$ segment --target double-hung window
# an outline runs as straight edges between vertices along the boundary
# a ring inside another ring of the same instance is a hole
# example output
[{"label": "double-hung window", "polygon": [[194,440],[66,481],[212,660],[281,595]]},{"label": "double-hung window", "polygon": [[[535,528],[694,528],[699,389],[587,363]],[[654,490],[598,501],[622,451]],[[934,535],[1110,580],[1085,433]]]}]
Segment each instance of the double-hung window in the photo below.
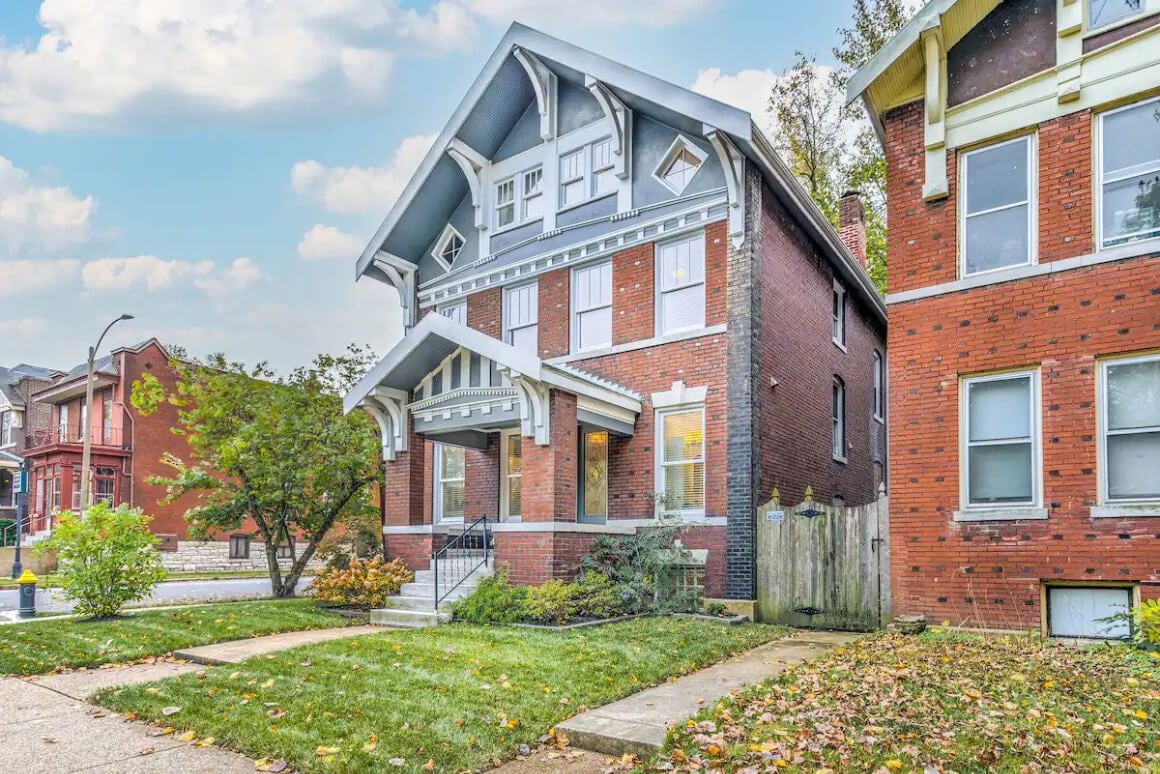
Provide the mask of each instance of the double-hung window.
[{"label": "double-hung window", "polygon": [[463,447],[436,443],[435,448],[435,521],[454,521],[463,519],[465,511],[465,455]]},{"label": "double-hung window", "polygon": [[611,138],[607,138],[594,143],[590,147],[591,195],[595,197],[615,191],[617,186],[614,167],[615,163]]},{"label": "double-hung window", "polygon": [[499,181],[495,185],[495,225],[497,229],[504,229],[543,218],[544,209],[543,188],[543,168],[538,166]]},{"label": "double-hung window", "polygon": [[503,327],[504,341],[531,356],[538,356],[538,302],[537,283],[528,284],[507,288],[504,292]]},{"label": "double-hung window", "polygon": [[516,217],[515,196],[516,178],[509,178],[496,184],[495,200],[496,214],[496,228],[503,228],[514,225]]},{"label": "double-hung window", "polygon": [[611,138],[604,138],[562,154],[559,159],[559,209],[564,209],[616,191],[615,162]]},{"label": "double-hung window", "polygon": [[705,327],[705,237],[702,232],[693,236],[658,245],[656,249],[658,300],[658,315],[657,334],[662,335]]},{"label": "double-hung window", "polygon": [[612,265],[609,260],[597,264],[576,269],[573,274],[573,338],[572,345],[573,351],[587,350],[608,346],[612,344]]},{"label": "double-hung window", "polygon": [[528,221],[535,220],[543,217],[544,209],[543,186],[543,167],[537,167],[522,174],[523,183],[521,191],[523,202],[522,221]]},{"label": "double-hung window", "polygon": [[700,516],[704,514],[705,508],[704,407],[657,412],[658,455],[657,464],[657,488],[663,495],[663,511],[688,516]]},{"label": "double-hung window", "polygon": [[1100,362],[1101,436],[1100,440],[1103,498],[1106,502],[1160,501],[1160,354],[1142,357],[1120,359]]},{"label": "double-hung window", "polygon": [[963,466],[963,495],[967,507],[1033,506],[1038,503],[1040,485],[1039,476],[1039,448],[1038,373],[1033,371],[972,377],[963,381],[960,431]]},{"label": "double-hung window", "polygon": [[501,496],[502,506],[502,516],[509,519],[518,520],[522,512],[522,437],[518,429],[510,432],[505,432],[501,437],[501,450],[503,465],[502,492]]},{"label": "double-hung window", "polygon": [[832,387],[832,456],[835,461],[846,462],[846,389],[842,378],[834,376]]},{"label": "double-hung window", "polygon": [[70,438],[69,425],[70,416],[69,404],[60,404],[58,411],[58,440],[63,443],[68,442]]},{"label": "double-hung window", "polygon": [[9,411],[0,412],[0,446],[6,446],[13,443],[12,433],[13,425],[13,412]]},{"label": "double-hung window", "polygon": [[1100,247],[1105,248],[1133,241],[1160,237],[1160,100],[1152,100],[1105,113],[1099,116],[1099,213]]},{"label": "double-hung window", "polygon": [[961,274],[965,276],[1032,263],[1033,258],[1035,193],[1034,137],[1025,136],[965,153],[962,162]]},{"label": "double-hung window", "polygon": [[847,295],[844,287],[835,279],[832,288],[832,342],[841,348],[845,350],[846,340]]}]

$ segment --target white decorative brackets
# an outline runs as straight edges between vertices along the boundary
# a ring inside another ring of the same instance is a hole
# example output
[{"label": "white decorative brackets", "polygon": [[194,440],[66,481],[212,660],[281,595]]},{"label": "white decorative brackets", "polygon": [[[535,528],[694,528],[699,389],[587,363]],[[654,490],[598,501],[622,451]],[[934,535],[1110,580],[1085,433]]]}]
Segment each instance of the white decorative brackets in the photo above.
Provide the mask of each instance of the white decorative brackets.
[{"label": "white decorative brackets", "polygon": [[360,405],[374,418],[379,426],[382,440],[382,452],[384,461],[393,461],[398,452],[406,452],[408,427],[407,396],[404,392],[382,387],[376,387],[371,396],[367,397]]},{"label": "white decorative brackets", "polygon": [[486,220],[484,216],[484,209],[483,187],[481,179],[481,173],[488,163],[483,156],[465,143],[455,137],[450,142],[446,150],[451,159],[456,162],[461,169],[468,183],[474,211],[474,226],[481,230],[486,228]]},{"label": "white decorative brackets", "polygon": [[403,321],[405,330],[409,330],[415,323],[416,265],[398,256],[380,250],[375,254],[374,263],[385,275],[388,283],[398,291],[403,312]]},{"label": "white decorative brackets", "polygon": [[535,93],[540,120],[540,138],[545,141],[553,139],[556,135],[557,93],[557,80],[555,74],[533,53],[515,46],[513,55],[527,73]]},{"label": "white decorative brackets", "polygon": [[611,125],[616,159],[615,173],[619,179],[626,179],[630,176],[631,164],[632,111],[603,83],[587,75],[585,85],[598,103]]},{"label": "white decorative brackets", "polygon": [[1057,100],[1060,104],[1077,100],[1081,95],[1083,56],[1083,16],[1086,4],[1080,0],[1059,0],[1057,11],[1056,70],[1057,90]]},{"label": "white decorative brackets", "polygon": [[722,132],[713,127],[705,125],[703,130],[706,137],[712,144],[725,175],[729,204],[728,219],[730,239],[735,249],[740,248],[745,238],[745,197],[744,180],[745,158],[733,142]]},{"label": "white decorative brackets", "polygon": [[545,446],[550,445],[550,389],[547,385],[512,371],[506,371],[517,392],[520,411],[520,432],[522,436],[533,437],[536,445]]},{"label": "white decorative brackets", "polygon": [[923,200],[929,202],[948,197],[949,187],[946,172],[947,153],[946,142],[947,66],[946,51],[942,30],[937,20],[931,26],[921,32],[925,69],[924,137],[925,155],[925,180],[923,190]]}]

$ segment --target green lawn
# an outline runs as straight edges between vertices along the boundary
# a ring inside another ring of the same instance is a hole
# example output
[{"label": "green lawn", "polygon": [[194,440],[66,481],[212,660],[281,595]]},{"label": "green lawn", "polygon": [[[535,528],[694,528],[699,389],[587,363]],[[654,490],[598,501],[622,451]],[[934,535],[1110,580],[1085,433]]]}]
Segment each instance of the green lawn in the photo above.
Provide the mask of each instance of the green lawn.
[{"label": "green lawn", "polygon": [[[182,581],[265,578],[270,577],[267,570],[231,570],[229,571],[180,572],[171,572],[166,575],[164,581]],[[57,587],[57,578],[55,574],[38,575],[38,589]],[[0,581],[0,588],[14,588],[18,586],[16,580],[4,576]],[[313,575],[313,571],[306,571],[303,575],[308,578]]]},{"label": "green lawn", "polygon": [[730,627],[708,622],[673,618],[650,618],[567,632],[457,624],[426,630],[388,630],[382,634],[300,648],[235,666],[210,669],[202,679],[192,676],[102,692],[95,700],[111,708],[195,734],[254,758],[283,759],[298,772],[362,772],[397,767],[413,770],[457,771],[482,767],[495,758],[511,758],[522,744],[534,745],[551,727],[586,706],[597,706],[783,635],[784,629],[753,625]]},{"label": "green lawn", "polygon": [[0,628],[0,674],[28,675],[49,672],[59,668],[89,666],[162,655],[176,649],[288,631],[337,627],[352,623],[349,619],[318,611],[313,599],[219,603],[170,609],[129,612],[116,619],[93,621],[70,618],[65,620],[7,625]]},{"label": "green lawn", "polygon": [[925,770],[969,772],[1096,772],[1114,770],[1159,771],[1160,763],[1160,662],[1124,644],[1083,649],[1021,637],[993,638],[933,633],[920,636],[880,635],[837,650],[710,709],[672,734],[663,755],[646,770],[670,769],[921,772]]}]

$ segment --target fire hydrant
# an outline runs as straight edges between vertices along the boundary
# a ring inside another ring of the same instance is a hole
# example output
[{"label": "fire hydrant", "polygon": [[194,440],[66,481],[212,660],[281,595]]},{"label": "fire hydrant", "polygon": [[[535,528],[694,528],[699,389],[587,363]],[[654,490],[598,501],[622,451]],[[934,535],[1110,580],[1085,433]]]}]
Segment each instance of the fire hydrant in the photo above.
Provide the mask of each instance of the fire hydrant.
[{"label": "fire hydrant", "polygon": [[29,569],[25,569],[17,581],[19,588],[19,607],[18,614],[22,619],[36,616],[36,586],[38,579]]}]

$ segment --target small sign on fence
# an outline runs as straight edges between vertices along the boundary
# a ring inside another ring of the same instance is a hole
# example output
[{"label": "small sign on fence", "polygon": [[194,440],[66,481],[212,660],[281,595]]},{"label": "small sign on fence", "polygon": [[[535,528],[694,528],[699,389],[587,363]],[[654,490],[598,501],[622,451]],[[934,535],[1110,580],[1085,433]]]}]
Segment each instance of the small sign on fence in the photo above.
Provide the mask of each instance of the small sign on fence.
[{"label": "small sign on fence", "polygon": [[785,510],[771,510],[766,512],[766,521],[784,521],[785,514]]}]

